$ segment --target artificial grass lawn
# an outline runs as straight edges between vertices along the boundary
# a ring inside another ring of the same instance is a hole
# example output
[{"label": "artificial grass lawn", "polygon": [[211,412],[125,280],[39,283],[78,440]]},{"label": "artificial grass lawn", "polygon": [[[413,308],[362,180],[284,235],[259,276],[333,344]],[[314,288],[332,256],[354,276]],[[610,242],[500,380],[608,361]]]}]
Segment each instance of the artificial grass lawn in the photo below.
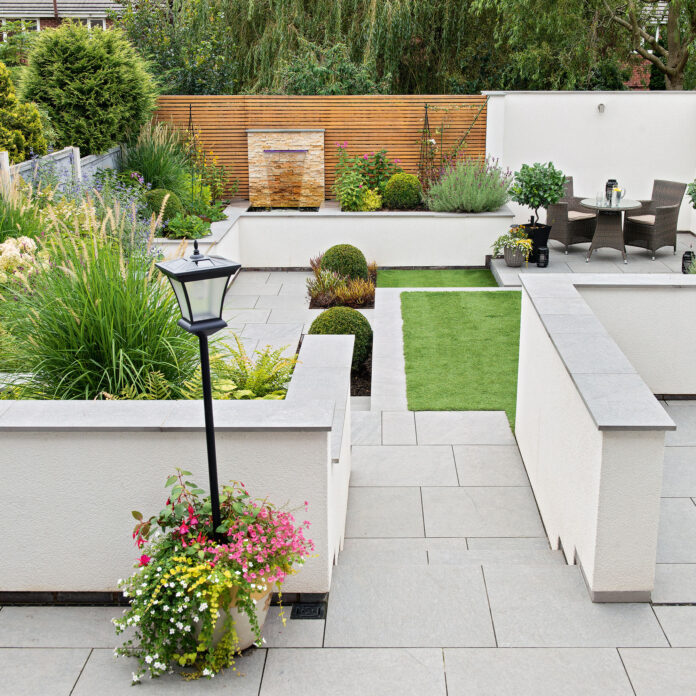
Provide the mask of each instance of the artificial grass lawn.
[{"label": "artificial grass lawn", "polygon": [[415,269],[413,270],[378,270],[377,287],[493,287],[497,284],[491,272],[486,269]]},{"label": "artificial grass lawn", "polygon": [[513,291],[473,292],[408,292],[401,295],[408,406],[410,410],[505,410],[512,426],[515,419],[521,294]]}]

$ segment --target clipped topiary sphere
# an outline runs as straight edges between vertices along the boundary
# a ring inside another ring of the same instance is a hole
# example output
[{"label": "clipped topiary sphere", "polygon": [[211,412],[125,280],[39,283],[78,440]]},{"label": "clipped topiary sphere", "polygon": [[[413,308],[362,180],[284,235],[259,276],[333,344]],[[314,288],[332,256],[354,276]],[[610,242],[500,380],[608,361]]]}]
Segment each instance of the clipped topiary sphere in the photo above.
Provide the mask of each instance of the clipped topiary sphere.
[{"label": "clipped topiary sphere", "polygon": [[395,173],[389,180],[386,185],[383,198],[384,207],[396,209],[408,209],[417,207],[420,204],[422,195],[420,182],[416,176],[412,174],[402,173]]},{"label": "clipped topiary sphere", "polygon": [[333,307],[322,312],[313,322],[308,334],[337,335],[355,335],[352,366],[354,370],[358,367],[367,359],[370,352],[373,337],[371,327],[367,319],[357,310],[347,307]]},{"label": "clipped topiary sphere", "polygon": [[175,194],[165,189],[153,189],[145,194],[146,203],[150,211],[156,215],[159,215],[165,196],[169,195],[165,208],[162,214],[162,220],[171,220],[178,214],[184,214],[185,212],[179,197]]},{"label": "clipped topiary sphere", "polygon": [[334,246],[327,250],[323,256],[321,264],[322,269],[332,271],[349,278],[357,278],[368,279],[368,267],[365,257],[361,251],[352,245],[346,244],[341,244]]}]

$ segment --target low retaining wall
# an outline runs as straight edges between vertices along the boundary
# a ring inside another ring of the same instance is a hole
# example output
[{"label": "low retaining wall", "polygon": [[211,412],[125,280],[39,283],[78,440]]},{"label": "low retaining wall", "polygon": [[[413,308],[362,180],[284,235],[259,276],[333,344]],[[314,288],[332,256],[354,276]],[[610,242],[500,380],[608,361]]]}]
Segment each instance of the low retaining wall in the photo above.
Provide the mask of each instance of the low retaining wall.
[{"label": "low retaining wall", "polygon": [[[646,276],[630,275],[614,276],[562,274],[541,277],[521,275],[523,291],[516,424],[517,440],[552,548],[562,547],[568,562],[581,564],[593,601],[649,601],[654,581],[665,432],[676,427],[642,378],[643,373],[679,374],[688,367],[658,352],[646,353],[634,366],[619,348],[639,334],[616,331],[621,321],[606,321],[620,316],[626,305],[611,305],[616,292],[625,293],[623,302],[635,302],[632,332],[639,323],[644,337],[656,333],[654,322],[662,328],[661,337],[671,342],[688,341],[682,327],[695,319],[684,320],[680,310],[696,298],[696,279],[675,275]],[[638,309],[648,296],[661,297],[665,291],[673,292],[671,309],[658,319],[652,312]],[[599,319],[592,307],[603,307]]]},{"label": "low retaining wall", "polygon": [[[164,480],[177,467],[190,470],[195,481],[207,490],[208,481],[203,409],[200,401],[145,402],[73,401],[0,401],[0,469],[3,473],[5,506],[5,530],[0,542],[3,561],[0,577],[0,592],[111,592],[117,590],[117,579],[130,574],[137,552],[130,535],[134,524],[130,510],[141,510],[146,516],[161,510],[165,497]],[[309,535],[316,544],[316,555],[282,586],[285,592],[328,593],[333,566],[343,542],[350,467],[350,424],[349,385],[353,336],[306,336],[286,400],[282,401],[215,402],[219,484],[232,480],[243,481],[254,497],[266,497],[311,522]],[[304,512],[303,501],[309,501],[309,512]]]},{"label": "low retaining wall", "polygon": [[[381,267],[442,266],[483,267],[496,238],[506,231],[512,223],[513,214],[505,207],[493,213],[469,214],[452,214],[421,212],[402,212],[349,213],[330,209],[313,212],[276,211],[249,213],[239,209],[227,208],[230,220],[213,225],[213,236],[199,241],[200,248],[207,249],[214,241],[216,254],[239,261],[245,268],[309,268],[309,260],[336,244],[349,243],[361,249],[369,261],[375,260]],[[157,240],[157,245],[171,252],[179,245],[180,240]]]}]

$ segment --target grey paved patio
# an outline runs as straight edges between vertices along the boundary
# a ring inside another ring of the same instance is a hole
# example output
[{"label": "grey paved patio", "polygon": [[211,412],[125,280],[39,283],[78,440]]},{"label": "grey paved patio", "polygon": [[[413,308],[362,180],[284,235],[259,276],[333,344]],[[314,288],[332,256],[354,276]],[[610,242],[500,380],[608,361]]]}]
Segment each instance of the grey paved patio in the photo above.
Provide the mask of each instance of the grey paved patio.
[{"label": "grey paved patio", "polygon": [[[326,620],[281,622],[274,608],[264,628],[265,648],[248,651],[238,663],[239,671],[192,684],[171,675],[139,686],[143,693],[340,696],[693,696],[696,692],[696,606],[676,605],[696,602],[696,403],[671,403],[666,406],[679,428],[668,436],[655,604],[593,605],[577,567],[565,565],[561,552],[550,550],[514,437],[503,412],[411,413],[390,395],[389,380],[399,376],[385,361],[382,399],[353,398],[353,462],[345,547],[335,571]],[[116,640],[109,620],[121,610],[101,607],[3,607],[0,613],[0,694],[10,696],[79,696],[131,694],[129,660],[112,658]],[[248,346],[295,344],[311,319],[304,295],[304,274],[242,274],[228,298],[227,310]],[[400,317],[389,316],[389,330],[400,329]],[[381,322],[379,301],[372,323]]]}]

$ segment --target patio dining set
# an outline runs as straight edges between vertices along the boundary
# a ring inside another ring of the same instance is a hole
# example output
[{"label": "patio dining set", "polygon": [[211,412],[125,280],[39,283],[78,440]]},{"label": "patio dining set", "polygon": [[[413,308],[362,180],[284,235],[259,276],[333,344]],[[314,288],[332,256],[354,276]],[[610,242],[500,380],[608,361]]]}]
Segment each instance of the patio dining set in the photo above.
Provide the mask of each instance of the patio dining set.
[{"label": "patio dining set", "polygon": [[566,255],[570,245],[590,242],[586,262],[590,261],[593,251],[600,248],[611,248],[622,252],[624,263],[627,263],[626,245],[650,250],[653,260],[658,249],[672,245],[675,255],[677,250],[677,223],[681,205],[686,189],[686,184],[655,179],[650,200],[640,201],[623,198],[616,200],[602,197],[584,198],[574,196],[572,177],[567,177],[564,197],[556,204],[549,206],[547,224],[551,225],[550,238],[564,244]]}]

